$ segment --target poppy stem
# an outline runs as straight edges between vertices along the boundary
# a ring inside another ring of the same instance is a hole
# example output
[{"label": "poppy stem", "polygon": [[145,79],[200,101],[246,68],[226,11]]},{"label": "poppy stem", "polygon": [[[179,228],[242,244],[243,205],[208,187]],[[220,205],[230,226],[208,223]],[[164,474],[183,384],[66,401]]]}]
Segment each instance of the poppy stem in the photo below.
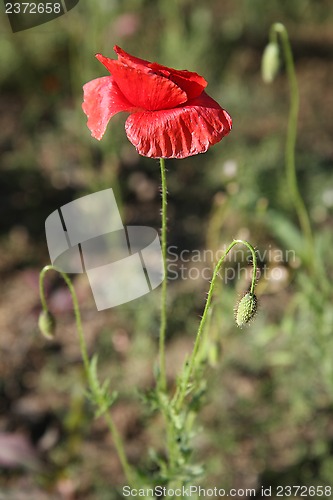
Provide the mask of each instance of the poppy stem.
[{"label": "poppy stem", "polygon": [[127,459],[121,436],[116,427],[110,412],[106,411],[98,387],[94,378],[97,374],[93,372],[93,362],[90,364],[87,346],[83,330],[80,309],[76,293],[73,285],[68,275],[52,265],[49,265],[44,267],[40,273],[39,282],[39,286],[41,302],[44,314],[49,312],[44,288],[45,276],[47,272],[52,270],[58,272],[65,282],[71,295],[79,342],[80,349],[84,367],[85,374],[91,394],[94,396],[93,401],[97,408],[97,414],[103,414],[106,423],[112,436],[114,445],[116,449],[124,474],[129,485],[134,485],[134,476],[133,471]]},{"label": "poppy stem", "polygon": [[297,179],[295,159],[295,154],[297,134],[297,126],[299,110],[299,93],[297,80],[293,57],[289,39],[288,33],[285,27],[282,23],[276,23],[271,26],[270,37],[271,41],[276,43],[278,35],[280,37],[290,89],[290,107],[287,132],[287,138],[285,148],[285,158],[286,172],[288,187],[291,197],[299,222],[302,232],[307,244],[309,255],[308,264],[313,266],[315,259],[315,253],[313,237],[309,215],[302,197],[299,190]]},{"label": "poppy stem", "polygon": [[163,391],[165,391],[167,386],[166,377],[165,345],[165,343],[167,320],[167,187],[165,163],[164,158],[160,158],[161,184],[162,205],[161,210],[162,225],[161,230],[161,242],[164,277],[162,284],[161,295],[160,329],[159,334],[159,378],[158,382],[159,388]]},{"label": "poppy stem", "polygon": [[252,257],[252,279],[250,289],[250,293],[253,294],[256,283],[257,273],[257,260],[255,250],[251,244],[243,240],[234,240],[228,247],[217,263],[214,270],[213,276],[211,281],[203,314],[199,326],[193,350],[190,359],[186,363],[180,383],[173,399],[175,409],[179,411],[184,400],[190,388],[189,383],[194,371],[203,333],[208,319],[215,286],[218,275],[226,257],[233,247],[238,244],[245,245],[251,253]]},{"label": "poppy stem", "polygon": [[80,347],[81,354],[85,371],[87,378],[89,373],[89,359],[85,340],[83,330],[80,311],[78,302],[75,290],[71,281],[67,274],[63,272],[54,266],[49,265],[44,267],[40,273],[39,282],[39,288],[42,307],[44,312],[47,313],[48,311],[48,307],[45,295],[44,284],[45,276],[48,272],[52,270],[58,272],[61,276],[65,282],[68,288],[71,295],[73,306]]}]

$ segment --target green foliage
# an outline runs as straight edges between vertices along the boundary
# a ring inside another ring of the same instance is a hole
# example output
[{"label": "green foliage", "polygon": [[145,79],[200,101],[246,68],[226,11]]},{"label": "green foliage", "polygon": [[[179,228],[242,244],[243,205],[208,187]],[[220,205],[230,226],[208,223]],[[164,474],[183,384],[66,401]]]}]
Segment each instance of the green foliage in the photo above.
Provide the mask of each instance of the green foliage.
[{"label": "green foliage", "polygon": [[86,394],[87,397],[96,408],[95,413],[95,418],[98,418],[108,411],[118,397],[118,393],[114,391],[110,394],[110,380],[106,379],[102,384],[99,380],[97,370],[98,356],[96,353],[92,358],[89,365],[88,377],[89,385],[89,389]]}]

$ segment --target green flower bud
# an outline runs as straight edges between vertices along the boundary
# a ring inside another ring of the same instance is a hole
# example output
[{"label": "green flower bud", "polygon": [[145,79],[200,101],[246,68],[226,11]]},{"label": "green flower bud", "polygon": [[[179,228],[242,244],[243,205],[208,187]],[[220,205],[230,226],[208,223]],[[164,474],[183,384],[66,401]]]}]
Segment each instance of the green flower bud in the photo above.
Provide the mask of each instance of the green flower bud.
[{"label": "green flower bud", "polygon": [[235,310],[235,319],[238,326],[241,327],[250,322],[254,317],[256,313],[258,301],[256,295],[248,291],[241,299],[238,304]]},{"label": "green flower bud", "polygon": [[46,338],[51,339],[54,337],[55,329],[56,323],[55,325],[55,320],[53,315],[47,311],[43,311],[40,313],[38,321],[38,326],[40,331]]},{"label": "green flower bud", "polygon": [[270,42],[265,49],[262,57],[261,70],[263,81],[266,83],[271,83],[275,78],[278,72],[280,64],[279,53],[279,45],[275,42]]}]

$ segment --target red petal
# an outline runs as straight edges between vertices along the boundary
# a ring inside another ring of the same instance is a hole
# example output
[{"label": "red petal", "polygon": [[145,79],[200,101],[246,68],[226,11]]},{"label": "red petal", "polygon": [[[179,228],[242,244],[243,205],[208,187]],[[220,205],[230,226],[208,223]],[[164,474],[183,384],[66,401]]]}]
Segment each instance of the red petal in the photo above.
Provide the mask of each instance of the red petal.
[{"label": "red petal", "polygon": [[170,80],[162,76],[156,74],[145,66],[138,63],[134,68],[120,61],[107,58],[98,53],[96,57],[110,72],[121,91],[128,100],[134,107],[149,110],[169,109],[179,105],[187,101],[187,94],[183,90]]},{"label": "red petal", "polygon": [[230,132],[232,124],[231,118],[227,112],[219,106],[219,104],[203,92],[201,96],[193,100],[185,106],[169,110],[163,110],[152,112],[137,112],[130,115],[127,120],[125,127],[128,138],[136,148],[140,155],[157,158],[161,157],[168,158],[183,158],[207,151],[210,146],[217,143]]},{"label": "red petal", "polygon": [[118,56],[118,61],[129,66],[134,68],[143,70],[144,66],[145,67],[149,68],[149,61],[130,55],[118,46],[114,46],[114,50]]},{"label": "red petal", "polygon": [[187,93],[188,100],[193,99],[199,96],[207,86],[207,81],[203,77],[196,73],[185,70],[177,70],[160,65],[156,63],[150,63],[149,67],[163,76],[165,76],[175,83],[183,90]]},{"label": "red petal", "polygon": [[129,111],[133,110],[133,106],[126,99],[121,92],[111,76],[96,79],[89,82],[83,86],[84,94],[84,101],[82,105],[82,108],[88,118],[87,125],[90,130],[92,136],[99,140],[101,139],[105,131],[107,125],[112,116],[121,111]]},{"label": "red petal", "polygon": [[127,53],[119,47],[115,45],[114,49],[118,56],[118,61],[127,65],[133,68],[140,69],[143,71],[150,68],[156,73],[169,79],[178,85],[181,89],[185,91],[189,100],[199,96],[206,87],[208,82],[203,77],[196,73],[185,70],[178,70],[164,66],[154,62],[154,63],[135,57]]}]

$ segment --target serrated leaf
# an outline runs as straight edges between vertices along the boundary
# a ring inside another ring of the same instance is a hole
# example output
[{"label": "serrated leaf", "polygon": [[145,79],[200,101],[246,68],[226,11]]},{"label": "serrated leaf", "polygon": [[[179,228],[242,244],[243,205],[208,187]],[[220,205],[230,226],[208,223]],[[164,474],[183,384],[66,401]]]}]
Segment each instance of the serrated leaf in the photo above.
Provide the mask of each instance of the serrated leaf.
[{"label": "serrated leaf", "polygon": [[95,412],[95,418],[98,418],[108,411],[111,406],[113,405],[116,400],[118,396],[118,395],[117,391],[115,391],[111,394],[106,394],[104,400],[100,402],[100,403],[98,407]]}]

